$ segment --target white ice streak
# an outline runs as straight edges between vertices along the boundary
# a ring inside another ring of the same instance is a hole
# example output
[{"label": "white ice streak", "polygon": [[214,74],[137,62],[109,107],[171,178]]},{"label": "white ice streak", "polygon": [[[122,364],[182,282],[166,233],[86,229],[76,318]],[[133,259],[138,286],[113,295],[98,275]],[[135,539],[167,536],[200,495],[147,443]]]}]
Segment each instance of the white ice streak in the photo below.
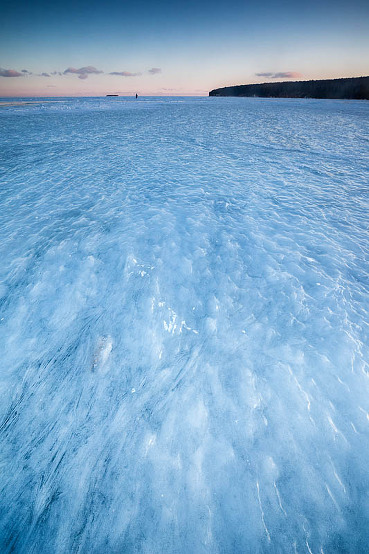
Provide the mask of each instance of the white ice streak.
[{"label": "white ice streak", "polygon": [[106,365],[112,349],[113,344],[111,336],[103,336],[99,337],[94,353],[93,357],[92,370],[103,370]]},{"label": "white ice streak", "polygon": [[261,515],[261,517],[263,525],[268,541],[270,542],[271,540],[270,534],[265,522],[265,520],[264,513],[260,496],[260,490],[259,483],[258,481],[256,482],[258,499]]}]

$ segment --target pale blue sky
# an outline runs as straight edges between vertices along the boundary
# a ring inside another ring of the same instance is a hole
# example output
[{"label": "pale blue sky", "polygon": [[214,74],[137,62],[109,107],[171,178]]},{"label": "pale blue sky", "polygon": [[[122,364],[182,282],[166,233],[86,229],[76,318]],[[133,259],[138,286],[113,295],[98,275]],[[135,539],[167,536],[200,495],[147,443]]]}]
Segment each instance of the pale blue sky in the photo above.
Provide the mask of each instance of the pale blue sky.
[{"label": "pale blue sky", "polygon": [[[11,2],[2,2],[2,16],[0,22],[0,95],[103,95],[108,92],[150,94],[205,94],[214,87],[274,79],[258,76],[257,73],[287,73],[293,78],[312,79],[367,75],[369,54],[369,3],[359,0],[349,3],[342,1],[312,1],[300,4],[291,1],[277,2],[269,0],[263,3],[252,1],[212,2],[208,0],[175,3],[168,0],[106,1],[48,1],[44,0]],[[69,67],[78,70],[64,73]],[[124,75],[110,75],[113,71]]]}]

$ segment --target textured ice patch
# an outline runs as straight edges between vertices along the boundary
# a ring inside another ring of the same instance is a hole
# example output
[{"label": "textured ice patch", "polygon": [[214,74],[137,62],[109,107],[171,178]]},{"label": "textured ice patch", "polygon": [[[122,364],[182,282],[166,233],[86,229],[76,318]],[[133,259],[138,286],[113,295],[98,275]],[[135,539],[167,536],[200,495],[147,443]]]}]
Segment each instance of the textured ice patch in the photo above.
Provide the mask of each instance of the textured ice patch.
[{"label": "textured ice patch", "polygon": [[95,371],[105,372],[107,364],[112,348],[113,344],[111,336],[103,336],[98,339],[96,347],[93,355],[92,370]]}]

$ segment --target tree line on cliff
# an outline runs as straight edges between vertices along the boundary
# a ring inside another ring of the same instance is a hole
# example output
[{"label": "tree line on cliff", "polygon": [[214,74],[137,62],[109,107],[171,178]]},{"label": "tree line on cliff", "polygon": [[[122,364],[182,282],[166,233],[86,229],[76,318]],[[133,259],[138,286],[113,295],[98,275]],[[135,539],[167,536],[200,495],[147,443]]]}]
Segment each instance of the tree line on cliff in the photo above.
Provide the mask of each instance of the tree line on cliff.
[{"label": "tree line on cliff", "polygon": [[242,85],[233,86],[215,89],[209,92],[209,96],[273,97],[282,98],[306,98],[329,99],[344,99],[369,100],[369,76],[362,77],[305,81],[266,83]]}]

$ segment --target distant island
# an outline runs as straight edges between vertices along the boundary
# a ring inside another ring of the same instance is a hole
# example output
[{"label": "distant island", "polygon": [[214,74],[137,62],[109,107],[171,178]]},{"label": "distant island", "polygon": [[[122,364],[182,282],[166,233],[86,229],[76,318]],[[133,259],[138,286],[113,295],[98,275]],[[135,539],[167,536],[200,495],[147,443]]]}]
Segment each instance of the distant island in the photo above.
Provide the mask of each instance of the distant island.
[{"label": "distant island", "polygon": [[280,98],[305,98],[328,99],[346,99],[369,100],[369,76],[364,77],[318,80],[287,82],[278,82],[232,86],[215,89],[209,92],[209,96],[221,96],[260,97],[269,98],[273,97]]}]

